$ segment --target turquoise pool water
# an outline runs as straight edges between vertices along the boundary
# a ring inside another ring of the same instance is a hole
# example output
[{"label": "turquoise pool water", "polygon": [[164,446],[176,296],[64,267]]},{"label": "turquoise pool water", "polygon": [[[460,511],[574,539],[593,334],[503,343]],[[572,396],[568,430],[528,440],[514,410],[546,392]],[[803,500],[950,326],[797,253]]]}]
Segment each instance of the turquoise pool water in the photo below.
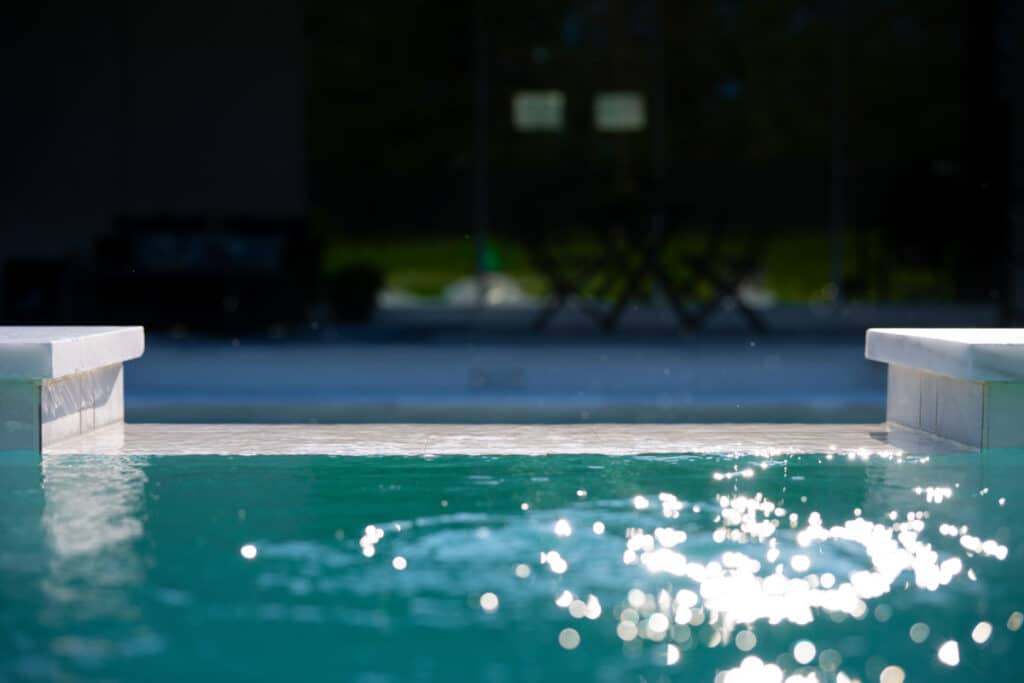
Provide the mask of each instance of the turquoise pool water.
[{"label": "turquoise pool water", "polygon": [[648,456],[457,457],[199,456],[9,458],[0,465],[0,680],[245,681],[331,680],[373,683],[388,681],[847,681],[1019,681],[1024,663],[1024,571],[1020,550],[1024,452],[918,457],[652,455]]}]

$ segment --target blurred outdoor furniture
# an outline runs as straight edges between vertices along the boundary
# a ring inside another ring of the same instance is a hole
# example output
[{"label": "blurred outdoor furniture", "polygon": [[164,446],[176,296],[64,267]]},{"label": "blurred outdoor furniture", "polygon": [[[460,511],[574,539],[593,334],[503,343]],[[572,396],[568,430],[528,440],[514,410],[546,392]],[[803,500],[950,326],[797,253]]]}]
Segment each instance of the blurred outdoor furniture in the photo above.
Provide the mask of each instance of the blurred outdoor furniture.
[{"label": "blurred outdoor furniture", "polygon": [[156,329],[183,329],[218,334],[238,334],[303,320],[318,277],[318,250],[311,244],[303,219],[276,219],[241,216],[211,217],[207,216],[156,215],[152,216],[123,216],[116,221],[114,233],[98,244],[95,283],[99,320],[137,320]]},{"label": "blurred outdoor furniture", "polygon": [[[762,242],[729,229],[726,211],[721,208],[703,231],[685,224],[695,213],[686,203],[652,194],[621,197],[605,203],[582,207],[567,197],[550,192],[533,198],[524,217],[526,244],[535,266],[548,281],[551,292],[532,325],[535,330],[545,329],[559,312],[572,302],[606,332],[617,328],[628,305],[657,291],[671,309],[682,331],[698,332],[712,315],[730,301],[753,331],[766,330],[763,320],[743,299],[739,290],[747,278],[754,273],[762,258]],[[558,244],[573,228],[584,231],[599,244],[598,253],[586,258],[560,259],[555,254]],[[666,260],[669,242],[684,235],[703,237],[700,250],[687,256],[681,268],[672,268]]]},{"label": "blurred outdoor furniture", "polygon": [[[597,255],[576,255],[569,263],[557,256],[555,246],[557,241],[566,237],[566,233],[581,229],[579,222],[590,223],[595,217],[562,196],[549,196],[535,197],[530,203],[521,231],[533,265],[547,281],[551,292],[531,325],[531,330],[540,331],[547,327],[556,315],[572,301],[599,326],[606,313],[599,299],[608,285],[608,272],[614,272],[615,255],[605,244]],[[594,283],[594,296],[588,296],[587,292]]]}]

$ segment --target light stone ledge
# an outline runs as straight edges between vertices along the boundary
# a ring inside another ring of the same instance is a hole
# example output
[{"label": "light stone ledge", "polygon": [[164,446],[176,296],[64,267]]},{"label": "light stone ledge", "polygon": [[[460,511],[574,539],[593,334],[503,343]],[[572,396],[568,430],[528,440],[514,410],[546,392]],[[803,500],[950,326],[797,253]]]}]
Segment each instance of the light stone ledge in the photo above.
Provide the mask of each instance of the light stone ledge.
[{"label": "light stone ledge", "polygon": [[560,455],[731,454],[770,457],[797,454],[836,454],[842,456],[879,456],[973,454],[972,449],[952,441],[896,425],[876,424],[685,423],[505,424],[425,424],[377,423],[335,424],[165,424],[130,423],[109,426],[82,436],[66,439],[44,451],[49,457],[87,455],[110,456],[219,456],[317,456],[528,455],[533,456]]},{"label": "light stone ledge", "polygon": [[867,358],[888,364],[887,421],[953,440],[976,449],[1024,448],[1024,329],[871,329],[867,334],[865,354]]},{"label": "light stone ledge", "polygon": [[85,435],[99,428],[124,422],[124,385],[123,362],[141,356],[144,349],[144,333],[141,327],[0,327],[0,451],[40,451],[71,437]]}]

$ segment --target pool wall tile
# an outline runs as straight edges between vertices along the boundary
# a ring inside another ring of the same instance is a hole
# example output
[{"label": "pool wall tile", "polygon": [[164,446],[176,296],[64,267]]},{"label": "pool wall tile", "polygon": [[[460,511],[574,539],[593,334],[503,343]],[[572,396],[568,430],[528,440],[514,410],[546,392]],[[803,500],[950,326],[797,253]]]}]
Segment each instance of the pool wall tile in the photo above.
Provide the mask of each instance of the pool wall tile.
[{"label": "pool wall tile", "polygon": [[1024,384],[1006,382],[990,383],[985,390],[985,413],[984,448],[1008,448],[1019,447],[1024,441]]},{"label": "pool wall tile", "polygon": [[936,392],[934,409],[936,416],[935,429],[926,429],[945,437],[978,448],[982,447],[982,431],[984,411],[984,387],[983,383],[944,377],[935,377]]},{"label": "pool wall tile", "polygon": [[941,436],[975,448],[983,448],[983,429],[985,410],[985,383],[945,377],[896,365],[890,365],[887,395],[887,421]]},{"label": "pool wall tile", "polygon": [[44,445],[72,436],[87,433],[96,428],[124,420],[123,388],[123,367],[118,364],[89,372],[80,373],[59,379],[43,382],[41,389],[41,419],[42,441]]},{"label": "pool wall tile", "polygon": [[920,373],[920,428],[933,433],[939,433],[938,404],[938,389],[942,378],[928,373]]},{"label": "pool wall tile", "polygon": [[888,370],[887,405],[887,420],[893,422],[911,427],[920,428],[921,402],[921,373],[898,365],[889,365]]}]

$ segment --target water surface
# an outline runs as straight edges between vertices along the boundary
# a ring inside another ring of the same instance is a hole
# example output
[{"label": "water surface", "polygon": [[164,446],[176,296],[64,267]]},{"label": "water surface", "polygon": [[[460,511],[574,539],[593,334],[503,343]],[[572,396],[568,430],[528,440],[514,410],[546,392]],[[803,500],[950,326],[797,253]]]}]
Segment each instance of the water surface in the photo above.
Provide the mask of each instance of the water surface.
[{"label": "water surface", "polygon": [[0,680],[217,680],[462,681],[626,681],[863,680],[1013,680],[1020,677],[1024,599],[1020,553],[1023,452],[923,457],[817,455],[756,457],[736,455],[339,457],[323,456],[59,456],[12,458],[0,465]]}]

